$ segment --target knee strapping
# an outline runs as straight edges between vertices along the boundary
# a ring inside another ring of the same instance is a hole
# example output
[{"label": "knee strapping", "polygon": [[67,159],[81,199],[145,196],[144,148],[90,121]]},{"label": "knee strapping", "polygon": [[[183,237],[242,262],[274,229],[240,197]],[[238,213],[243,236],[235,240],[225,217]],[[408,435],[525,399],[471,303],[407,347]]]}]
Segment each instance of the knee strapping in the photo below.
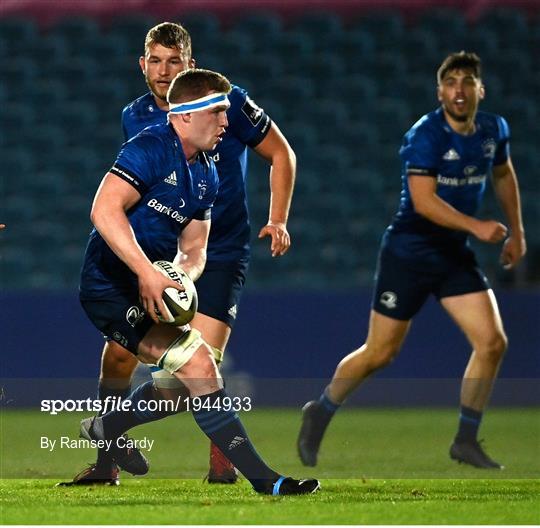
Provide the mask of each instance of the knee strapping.
[{"label": "knee strapping", "polygon": [[162,369],[158,367],[152,367],[151,372],[155,387],[158,389],[179,389],[185,386],[178,378]]},{"label": "knee strapping", "polygon": [[195,329],[191,329],[190,331],[184,334],[171,343],[157,363],[157,366],[172,374],[183,366],[189,361],[196,351],[204,342],[200,332]]},{"label": "knee strapping", "polygon": [[215,361],[218,366],[222,361],[224,353],[225,352],[216,347],[210,346]]}]

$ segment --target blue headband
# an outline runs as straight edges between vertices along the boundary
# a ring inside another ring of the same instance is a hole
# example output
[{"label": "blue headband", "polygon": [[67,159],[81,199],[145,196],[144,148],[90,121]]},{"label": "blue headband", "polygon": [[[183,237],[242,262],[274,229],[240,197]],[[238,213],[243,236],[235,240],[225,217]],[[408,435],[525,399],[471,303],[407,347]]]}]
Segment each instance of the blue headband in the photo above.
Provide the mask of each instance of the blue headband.
[{"label": "blue headband", "polygon": [[181,103],[169,103],[169,113],[182,114],[200,111],[218,106],[224,106],[229,107],[230,103],[228,99],[227,94],[223,93],[211,94],[201,98],[187,102]]}]

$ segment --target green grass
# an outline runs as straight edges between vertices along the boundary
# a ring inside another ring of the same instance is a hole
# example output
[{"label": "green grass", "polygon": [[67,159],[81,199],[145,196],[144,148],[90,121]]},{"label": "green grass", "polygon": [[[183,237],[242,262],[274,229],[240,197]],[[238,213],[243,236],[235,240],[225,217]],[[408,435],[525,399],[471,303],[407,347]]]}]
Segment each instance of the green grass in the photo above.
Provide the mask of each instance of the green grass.
[{"label": "green grass", "polygon": [[256,495],[245,480],[234,486],[210,486],[201,482],[207,468],[208,443],[187,414],[135,429],[133,437],[155,439],[153,450],[146,453],[151,462],[151,474],[141,479],[123,475],[121,487],[55,488],[53,483],[68,478],[93,459],[93,451],[84,449],[56,449],[50,453],[40,447],[40,436],[76,438],[81,412],[51,416],[33,411],[16,411],[3,408],[0,420],[0,459],[2,508],[0,518],[2,524],[540,524],[540,413],[538,409],[492,409],[487,415],[481,433],[488,439],[487,452],[508,466],[504,471],[488,472],[456,464],[448,458],[447,451],[456,426],[456,411],[444,409],[344,410],[337,415],[325,439],[318,468],[303,468],[297,459],[294,445],[299,423],[299,412],[292,410],[257,410],[242,416],[250,435],[263,457],[280,472],[301,477],[316,476],[322,480],[322,492],[306,497],[272,497]]}]

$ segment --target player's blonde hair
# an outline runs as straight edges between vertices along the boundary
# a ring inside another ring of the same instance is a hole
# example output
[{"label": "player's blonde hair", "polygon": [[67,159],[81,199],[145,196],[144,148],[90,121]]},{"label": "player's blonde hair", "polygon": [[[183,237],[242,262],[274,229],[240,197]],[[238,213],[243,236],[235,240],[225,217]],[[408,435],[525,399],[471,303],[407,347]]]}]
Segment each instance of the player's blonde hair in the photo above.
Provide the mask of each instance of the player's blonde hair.
[{"label": "player's blonde hair", "polygon": [[177,48],[188,60],[191,59],[192,51],[191,38],[189,32],[180,24],[169,22],[163,22],[151,28],[148,32],[145,39],[145,55],[148,55],[152,46],[158,44],[168,48]]}]

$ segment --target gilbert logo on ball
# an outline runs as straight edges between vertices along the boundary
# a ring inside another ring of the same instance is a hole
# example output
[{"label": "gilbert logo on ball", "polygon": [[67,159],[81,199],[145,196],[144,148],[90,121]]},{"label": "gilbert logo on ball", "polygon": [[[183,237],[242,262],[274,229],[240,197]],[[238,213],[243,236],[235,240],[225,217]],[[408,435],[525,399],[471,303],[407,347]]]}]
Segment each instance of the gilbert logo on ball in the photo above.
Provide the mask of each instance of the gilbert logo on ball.
[{"label": "gilbert logo on ball", "polygon": [[179,326],[189,323],[193,318],[197,310],[198,301],[196,289],[194,283],[184,271],[179,267],[167,261],[157,261],[153,263],[154,268],[166,276],[175,281],[183,287],[185,291],[180,291],[173,288],[166,288],[163,293],[163,299],[167,312],[164,314],[157,314],[160,321]]}]

